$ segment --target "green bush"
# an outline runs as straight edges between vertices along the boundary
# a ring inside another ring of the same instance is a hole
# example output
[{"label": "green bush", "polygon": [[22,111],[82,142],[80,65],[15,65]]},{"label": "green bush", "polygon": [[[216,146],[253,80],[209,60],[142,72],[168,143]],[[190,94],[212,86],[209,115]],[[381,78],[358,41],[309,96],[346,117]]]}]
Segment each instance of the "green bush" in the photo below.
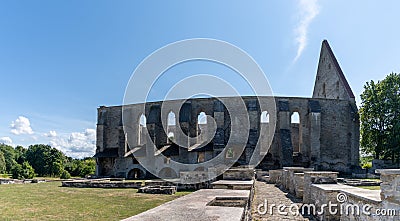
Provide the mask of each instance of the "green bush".
[{"label": "green bush", "polygon": [[60,176],[61,179],[70,179],[71,177],[70,173],[66,170],[63,170]]},{"label": "green bush", "polygon": [[12,178],[17,179],[31,179],[33,178],[35,174],[34,170],[31,165],[27,162],[25,162],[21,164],[17,164],[11,169],[12,177]]},{"label": "green bush", "polygon": [[372,162],[364,162],[366,163],[362,164],[362,168],[364,169],[368,169],[372,168]]}]

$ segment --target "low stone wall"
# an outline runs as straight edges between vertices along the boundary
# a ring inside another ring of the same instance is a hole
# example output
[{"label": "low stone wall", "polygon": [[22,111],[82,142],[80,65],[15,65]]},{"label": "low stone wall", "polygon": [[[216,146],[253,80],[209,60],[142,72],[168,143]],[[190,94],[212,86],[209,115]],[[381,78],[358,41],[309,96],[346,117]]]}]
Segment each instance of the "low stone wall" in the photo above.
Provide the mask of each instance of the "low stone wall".
[{"label": "low stone wall", "polygon": [[310,186],[310,204],[315,206],[315,211],[309,211],[310,213],[311,214],[319,220],[340,220],[340,215],[339,213],[335,214],[329,214],[329,208],[327,207],[322,207],[322,205],[327,205],[330,203],[337,204],[337,199],[336,197],[339,191],[339,185],[337,184],[330,185],[328,184],[316,184]]},{"label": "low stone wall", "polygon": [[139,188],[138,193],[159,194],[166,194],[171,195],[175,194],[177,190],[176,186],[147,186]]},{"label": "low stone wall", "polygon": [[144,186],[176,186],[178,191],[195,190],[203,189],[207,189],[211,188],[211,186],[210,181],[199,183],[190,184],[180,183],[162,180],[148,180],[144,182]]},{"label": "low stone wall", "polygon": [[[319,220],[341,220],[341,203],[346,202],[347,196],[343,195],[344,201],[339,202],[338,199],[342,201],[340,193],[344,191],[355,193],[359,192],[363,192],[365,190],[359,188],[345,185],[341,184],[312,184],[310,187],[310,204],[315,205],[316,211],[312,214]],[[332,205],[330,212],[329,210],[329,205]]]},{"label": "low stone wall", "polygon": [[252,168],[230,168],[223,173],[223,180],[253,180],[253,179],[255,175],[255,170]]},{"label": "low stone wall", "polygon": [[397,220],[400,220],[400,169],[383,169],[375,171],[380,174],[382,183],[381,184],[381,194],[380,194],[382,201],[382,205],[384,209],[389,210],[397,211]]},{"label": "low stone wall", "polygon": [[341,213],[340,220],[346,221],[359,220],[367,221],[382,220],[388,220],[387,217],[379,217],[374,214],[378,209],[382,208],[382,201],[380,197],[380,190],[369,190],[358,188],[354,189],[348,189],[340,190],[340,194],[345,194],[344,202],[342,204],[342,209]]},{"label": "low stone wall", "polygon": [[46,180],[42,179],[27,179],[21,180],[17,179],[1,178],[0,181],[0,185],[3,184],[20,184],[35,183],[39,183],[46,182]]},{"label": "low stone wall", "polygon": [[253,190],[254,188],[254,180],[247,181],[237,180],[221,180],[211,183],[213,189],[224,189],[241,190]]},{"label": "low stone wall", "polygon": [[318,183],[322,183],[319,181],[322,179],[326,179],[330,180],[331,179],[335,182],[337,182],[337,176],[338,172],[322,171],[314,171],[310,172],[310,171],[304,173],[303,202],[304,203],[312,203],[311,198],[311,185],[317,182],[315,181],[318,181]]},{"label": "low stone wall", "polygon": [[[297,180],[297,184],[296,181],[296,177],[295,173],[302,173],[308,171],[313,171],[313,168],[295,167],[284,167],[282,173],[281,183],[280,187],[288,190],[291,194],[296,195],[302,196],[303,182],[304,184],[303,178],[298,177]],[[297,195],[296,192],[296,188],[299,193]]]},{"label": "low stone wall", "polygon": [[302,168],[286,168],[283,170],[278,170],[270,171],[270,181],[280,185],[288,190],[294,190],[294,194],[298,197],[300,196],[303,188],[303,208],[304,215],[311,214],[318,220],[343,220],[348,221],[353,220],[368,221],[387,220],[389,221],[400,220],[400,169],[391,169],[377,170],[376,172],[380,174],[381,182],[381,190],[370,190],[337,183],[337,172],[325,171],[316,171],[294,172],[301,171]]},{"label": "low stone wall", "polygon": [[268,183],[276,184],[278,186],[282,184],[282,182],[283,170],[281,169],[277,170],[270,170],[269,173],[269,178]]},{"label": "low stone wall", "polygon": [[354,186],[380,186],[381,182],[382,181],[370,180],[354,179],[343,179],[343,183],[347,185]]},{"label": "low stone wall", "polygon": [[63,181],[62,184],[63,187],[67,187],[86,188],[133,188],[137,189],[141,187],[142,187],[143,182],[141,181],[136,182],[118,181],[97,180],[80,180],[78,181]]},{"label": "low stone wall", "polygon": [[144,186],[174,186],[178,185],[176,183],[162,180],[147,180],[144,182]]},{"label": "low stone wall", "polygon": [[294,190],[296,198],[303,198],[304,186],[304,173],[294,173]]},{"label": "low stone wall", "polygon": [[257,170],[256,171],[256,180],[265,182],[269,182],[270,176],[269,178],[269,173],[268,171],[264,171],[259,169]]},{"label": "low stone wall", "polygon": [[188,171],[184,172],[180,172],[180,183],[185,184],[194,184],[204,182],[205,180],[209,180],[209,177],[212,175],[208,173],[210,172],[204,171]]}]

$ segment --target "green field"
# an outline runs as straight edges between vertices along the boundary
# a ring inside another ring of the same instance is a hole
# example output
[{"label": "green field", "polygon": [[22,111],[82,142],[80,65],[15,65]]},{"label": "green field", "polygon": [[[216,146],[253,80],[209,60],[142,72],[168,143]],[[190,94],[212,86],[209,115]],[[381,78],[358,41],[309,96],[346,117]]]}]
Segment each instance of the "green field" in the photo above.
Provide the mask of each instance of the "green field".
[{"label": "green field", "polygon": [[0,220],[118,220],[129,217],[142,212],[189,193],[190,192],[179,192],[174,195],[167,195],[145,194],[137,193],[137,189],[109,189],[73,188],[61,187],[61,182],[46,182],[48,183],[28,184],[18,184],[0,185]]}]

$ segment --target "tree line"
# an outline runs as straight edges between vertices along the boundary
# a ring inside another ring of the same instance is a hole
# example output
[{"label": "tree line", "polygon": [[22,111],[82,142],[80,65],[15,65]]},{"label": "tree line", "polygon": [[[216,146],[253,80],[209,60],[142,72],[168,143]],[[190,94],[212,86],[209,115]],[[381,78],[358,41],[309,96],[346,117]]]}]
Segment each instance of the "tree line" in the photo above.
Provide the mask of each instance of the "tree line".
[{"label": "tree line", "polygon": [[5,174],[3,173],[11,174],[14,179],[31,179],[36,176],[45,177],[59,177],[66,180],[72,176],[77,177],[84,177],[91,174],[94,174],[95,170],[95,162],[94,158],[74,159],[67,156],[59,150],[48,145],[40,144],[32,145],[27,148],[20,146],[14,147],[4,144],[0,144],[0,174]]}]

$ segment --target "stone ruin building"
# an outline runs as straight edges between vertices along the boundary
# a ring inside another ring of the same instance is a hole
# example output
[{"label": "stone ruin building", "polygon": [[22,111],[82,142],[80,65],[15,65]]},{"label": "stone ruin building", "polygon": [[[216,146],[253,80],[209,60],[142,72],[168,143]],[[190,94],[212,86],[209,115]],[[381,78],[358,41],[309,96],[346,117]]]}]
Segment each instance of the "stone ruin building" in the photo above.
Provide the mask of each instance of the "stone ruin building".
[{"label": "stone ruin building", "polygon": [[[257,167],[264,170],[277,169],[290,166],[312,167],[318,170],[326,170],[350,173],[359,165],[359,120],[354,95],[327,41],[323,40],[322,44],[313,94],[311,98],[293,97],[273,97],[276,106],[272,112],[261,111],[258,102],[268,98],[247,96],[241,98],[245,102],[249,116],[250,124],[250,130],[246,147],[234,165],[239,166],[249,164],[249,157],[253,152],[258,141],[263,145],[262,141],[267,136],[260,133],[262,127],[269,124],[270,115],[275,114],[276,124],[271,146],[262,161]],[[155,144],[157,150],[150,153],[155,155],[160,152],[168,158],[161,163],[164,168],[160,172],[165,176],[173,178],[179,177],[180,172],[168,167],[169,159],[192,164],[209,160],[222,152],[230,135],[230,114],[218,98],[197,98],[185,100],[174,123],[179,124],[185,133],[195,137],[207,124],[198,120],[207,115],[213,117],[217,123],[216,133],[211,141],[200,148],[183,148],[173,143],[175,128],[174,124],[168,125],[166,132],[161,124],[168,119],[161,119],[161,104],[183,101],[170,101],[150,102],[145,104],[146,108],[145,114],[139,110],[133,113],[136,124],[132,129],[138,147],[145,149],[148,142],[144,136],[147,132]],[[95,156],[97,163],[96,176],[122,177],[130,179],[150,177],[154,176],[141,166],[138,161],[132,153],[133,148],[128,145],[122,122],[122,106],[100,106],[98,110],[97,135],[96,152]],[[170,117],[176,114],[171,112],[163,115]],[[145,152],[141,157],[148,157],[149,151]],[[133,109],[140,104],[130,104]],[[196,168],[196,170],[207,170],[204,168]],[[236,99],[233,97],[224,99]]]}]

